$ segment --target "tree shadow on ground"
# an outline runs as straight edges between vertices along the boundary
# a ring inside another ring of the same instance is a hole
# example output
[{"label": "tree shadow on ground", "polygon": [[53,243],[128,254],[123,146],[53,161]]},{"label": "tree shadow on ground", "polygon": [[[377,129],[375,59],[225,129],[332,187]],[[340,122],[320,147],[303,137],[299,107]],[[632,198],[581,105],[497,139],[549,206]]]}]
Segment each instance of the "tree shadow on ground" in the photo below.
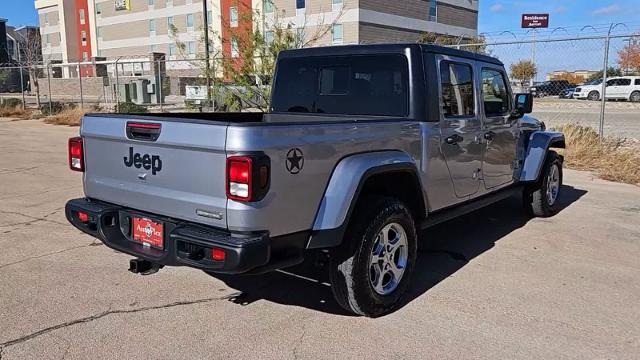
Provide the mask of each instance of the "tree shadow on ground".
[{"label": "tree shadow on ground", "polygon": [[[494,247],[496,242],[515,230],[524,226],[531,219],[522,209],[522,200],[518,197],[514,197],[430,228],[420,235],[418,258],[409,290],[405,300],[407,304],[456,272],[473,259]],[[222,280],[226,285],[239,291],[240,295],[229,300],[244,307],[260,300],[264,300],[284,305],[297,306],[332,314],[348,316],[352,315],[341,308],[335,301],[330,287],[325,264],[325,257],[320,253],[315,253],[301,265],[261,275],[234,275],[210,274],[216,278]],[[582,197],[587,191],[564,185],[559,203],[561,211]]]}]

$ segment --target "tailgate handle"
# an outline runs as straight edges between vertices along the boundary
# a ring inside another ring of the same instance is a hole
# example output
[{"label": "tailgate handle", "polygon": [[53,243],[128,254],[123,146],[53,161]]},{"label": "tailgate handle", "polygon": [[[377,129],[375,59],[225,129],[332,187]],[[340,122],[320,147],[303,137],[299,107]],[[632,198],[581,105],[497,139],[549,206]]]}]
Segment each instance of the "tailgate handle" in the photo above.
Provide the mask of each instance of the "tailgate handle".
[{"label": "tailgate handle", "polygon": [[160,135],[161,129],[161,124],[159,123],[127,122],[126,127],[126,133],[128,138],[131,139],[146,141],[156,141]]}]

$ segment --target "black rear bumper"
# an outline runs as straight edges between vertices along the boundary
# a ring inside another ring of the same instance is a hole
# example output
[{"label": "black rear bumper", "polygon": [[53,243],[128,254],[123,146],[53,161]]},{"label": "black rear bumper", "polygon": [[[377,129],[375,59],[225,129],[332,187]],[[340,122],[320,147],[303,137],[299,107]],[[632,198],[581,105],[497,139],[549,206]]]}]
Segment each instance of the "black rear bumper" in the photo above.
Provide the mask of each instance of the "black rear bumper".
[{"label": "black rear bumper", "polygon": [[[296,264],[303,260],[302,252],[307,238],[305,234],[298,234],[282,238],[274,247],[268,233],[236,234],[206,226],[147,213],[91,199],[82,198],[68,201],[65,208],[66,216],[69,222],[82,231],[95,237],[111,248],[160,265],[175,266],[189,266],[207,271],[223,273],[247,273],[262,272]],[[131,237],[131,216],[150,218],[163,223],[164,249],[159,249],[134,242]],[[211,251],[214,247],[224,250],[224,261],[213,260]],[[77,215],[81,212],[87,214],[89,218],[83,221]]]}]

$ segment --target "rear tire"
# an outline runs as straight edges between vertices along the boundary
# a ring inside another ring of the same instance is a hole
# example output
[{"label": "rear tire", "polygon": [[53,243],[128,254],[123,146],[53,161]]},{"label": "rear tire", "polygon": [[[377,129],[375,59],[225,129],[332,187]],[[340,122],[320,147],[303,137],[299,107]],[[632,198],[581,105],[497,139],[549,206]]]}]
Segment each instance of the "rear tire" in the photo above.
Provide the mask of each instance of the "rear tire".
[{"label": "rear tire", "polygon": [[377,317],[394,311],[400,304],[409,284],[417,255],[417,236],[413,219],[409,210],[404,204],[395,198],[377,196],[364,199],[355,210],[352,220],[349,224],[342,244],[331,252],[329,268],[330,279],[335,299],[345,309],[356,314],[371,317]]},{"label": "rear tire", "polygon": [[588,93],[587,99],[593,101],[598,101],[600,98],[599,92],[597,91],[592,91]]},{"label": "rear tire", "polygon": [[632,102],[640,102],[640,91],[634,91],[630,96],[629,100]]},{"label": "rear tire", "polygon": [[559,211],[558,200],[560,195],[560,191],[562,187],[562,159],[555,151],[550,151],[547,156],[544,166],[540,175],[540,180],[534,185],[525,190],[524,198],[525,206],[529,213],[536,217],[549,217],[554,215]]}]

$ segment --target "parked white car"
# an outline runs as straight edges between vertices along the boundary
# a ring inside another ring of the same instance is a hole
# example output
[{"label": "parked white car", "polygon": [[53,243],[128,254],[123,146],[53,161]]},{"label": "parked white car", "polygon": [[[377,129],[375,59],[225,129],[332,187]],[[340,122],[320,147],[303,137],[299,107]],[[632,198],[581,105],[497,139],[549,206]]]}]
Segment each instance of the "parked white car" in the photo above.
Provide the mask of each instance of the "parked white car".
[{"label": "parked white car", "polygon": [[[640,76],[625,76],[621,77],[614,77],[607,80],[606,91],[606,99],[622,99],[634,102],[640,102]],[[573,97],[577,99],[600,100],[601,98],[602,87],[601,82],[594,84],[587,84],[576,87]]]}]

